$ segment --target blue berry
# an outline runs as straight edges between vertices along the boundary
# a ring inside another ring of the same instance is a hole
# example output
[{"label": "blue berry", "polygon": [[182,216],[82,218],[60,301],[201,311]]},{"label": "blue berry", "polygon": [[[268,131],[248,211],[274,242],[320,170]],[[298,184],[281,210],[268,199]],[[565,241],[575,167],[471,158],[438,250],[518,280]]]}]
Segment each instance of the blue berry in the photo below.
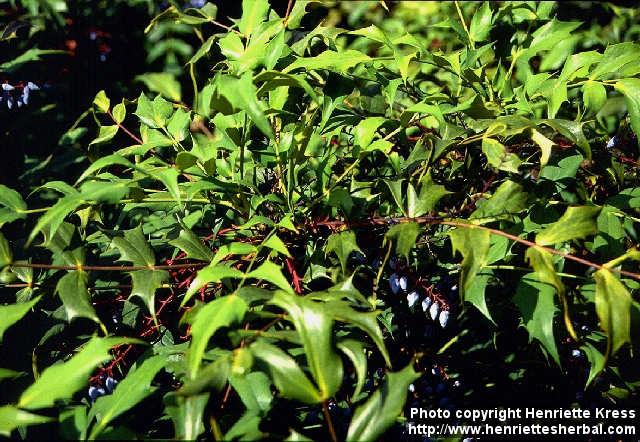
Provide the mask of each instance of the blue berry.
[{"label": "blue berry", "polygon": [[407,300],[409,308],[413,308],[419,299],[419,296],[417,292],[415,291],[411,291],[407,296]]},{"label": "blue berry", "polygon": [[425,312],[425,314],[433,302],[431,297],[427,296],[422,302],[421,305],[423,312]]},{"label": "blue berry", "polygon": [[88,395],[91,401],[92,402],[93,402],[99,398],[100,396],[104,396],[106,394],[105,389],[92,386],[88,388]]},{"label": "blue berry", "polygon": [[395,273],[393,273],[389,278],[389,282],[390,288],[392,292],[394,295],[399,293],[400,289],[399,276]]},{"label": "blue berry", "polygon": [[118,383],[116,380],[109,376],[109,377],[106,378],[105,383],[105,387],[107,391],[109,394],[112,393]]},{"label": "blue berry", "polygon": [[448,322],[449,318],[449,312],[448,310],[444,310],[440,312],[439,319],[440,326],[443,328],[445,328]]},{"label": "blue berry", "polygon": [[432,304],[429,310],[430,316],[432,320],[435,320],[437,318],[440,311],[440,308],[438,303],[437,302]]}]

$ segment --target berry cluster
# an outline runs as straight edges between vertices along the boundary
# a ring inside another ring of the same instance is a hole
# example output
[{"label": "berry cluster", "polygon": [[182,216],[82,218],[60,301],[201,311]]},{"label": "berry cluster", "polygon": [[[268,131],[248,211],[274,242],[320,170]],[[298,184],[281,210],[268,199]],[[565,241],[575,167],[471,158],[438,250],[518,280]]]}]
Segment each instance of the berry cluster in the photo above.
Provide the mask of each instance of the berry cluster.
[{"label": "berry cluster", "polygon": [[103,386],[97,385],[93,385],[89,387],[87,394],[89,398],[92,403],[96,401],[99,397],[113,393],[114,389],[115,389],[118,382],[113,378],[108,376],[101,382]]},{"label": "berry cluster", "polygon": [[[13,86],[7,83],[2,83],[2,94],[0,97],[0,104],[4,102],[8,109],[12,109],[16,104],[19,109],[23,105],[27,105],[29,101],[30,91],[35,90],[39,90],[40,88],[32,82],[29,82],[25,85],[20,84]],[[21,91],[18,96],[13,96],[19,91]]]},{"label": "berry cluster", "polygon": [[[416,281],[415,288],[408,290],[408,277],[403,273],[407,270],[403,260],[393,257],[390,260],[389,265],[394,272],[389,276],[389,284],[391,291],[394,295],[401,293],[408,293],[406,296],[408,306],[411,311],[416,310],[416,307],[419,303],[425,316],[433,321],[437,320],[441,327],[445,328],[449,322],[450,312],[450,308],[447,301],[436,293],[433,285],[425,287],[421,280]],[[420,302],[421,297],[420,292],[425,292],[424,296]]]}]

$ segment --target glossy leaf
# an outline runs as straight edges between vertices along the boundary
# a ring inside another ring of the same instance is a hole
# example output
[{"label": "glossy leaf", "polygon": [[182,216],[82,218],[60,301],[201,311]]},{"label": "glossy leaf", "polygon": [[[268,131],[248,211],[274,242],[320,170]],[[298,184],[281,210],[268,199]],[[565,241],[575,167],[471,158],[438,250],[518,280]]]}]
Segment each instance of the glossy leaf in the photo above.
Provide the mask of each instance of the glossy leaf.
[{"label": "glossy leaf", "polygon": [[96,312],[91,303],[90,296],[87,288],[88,276],[86,272],[80,270],[76,271],[72,271],[63,276],[58,282],[56,286],[56,291],[63,303],[68,321],[70,321],[77,317],[82,318],[86,318],[98,323],[100,322]]},{"label": "glossy leaf", "polygon": [[270,302],[287,311],[290,319],[299,335],[303,345],[308,365],[315,381],[319,388],[322,399],[325,400],[334,395],[340,386],[342,379],[343,367],[341,359],[334,350],[333,339],[333,321],[328,311],[324,307],[322,303],[318,303],[304,297],[278,291]]},{"label": "glossy leaf", "polygon": [[268,367],[274,384],[280,393],[285,397],[297,400],[310,404],[315,404],[322,401],[322,395],[311,382],[293,358],[276,346],[261,341],[257,341],[251,344],[250,348],[255,357],[263,361]]},{"label": "glossy leaf", "polygon": [[350,423],[346,439],[348,441],[375,441],[394,423],[396,418],[402,411],[407,396],[408,386],[421,376],[410,365],[398,372],[388,372],[382,385],[361,405],[357,408]]},{"label": "glossy leaf", "polygon": [[201,361],[208,343],[210,339],[215,333],[219,329],[241,321],[247,309],[246,303],[236,295],[227,295],[210,302],[197,311],[195,317],[191,319],[191,335],[192,337],[187,356],[187,363],[189,376],[192,380],[197,376]]},{"label": "glossy leaf", "polygon": [[113,394],[98,398],[89,413],[89,419],[96,417],[97,421],[91,430],[90,439],[94,438],[102,432],[110,422],[129,410],[144,399],[153,392],[156,388],[150,385],[154,377],[165,366],[165,361],[163,356],[155,356],[146,360],[138,367],[129,372],[114,390]]},{"label": "glossy leaf", "polygon": [[19,407],[27,409],[35,409],[53,406],[56,401],[71,398],[74,393],[88,384],[88,378],[96,366],[110,358],[109,350],[116,345],[136,341],[128,338],[92,338],[80,351],[64,363],[55,364],[45,369],[34,383],[24,390],[18,402]]},{"label": "glossy leaf", "polygon": [[630,342],[630,312],[632,299],[626,287],[607,269],[601,269],[594,273],[596,284],[595,306],[601,328],[607,333],[608,340],[607,355],[616,353],[625,343]]}]

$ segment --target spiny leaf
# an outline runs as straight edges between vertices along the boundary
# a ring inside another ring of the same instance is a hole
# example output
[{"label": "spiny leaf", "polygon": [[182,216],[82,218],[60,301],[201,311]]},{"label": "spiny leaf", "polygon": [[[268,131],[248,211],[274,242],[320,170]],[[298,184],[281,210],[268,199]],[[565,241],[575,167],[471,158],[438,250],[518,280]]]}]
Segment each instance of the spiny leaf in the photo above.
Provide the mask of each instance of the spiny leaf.
[{"label": "spiny leaf", "polygon": [[189,258],[205,261],[210,261],[213,259],[214,255],[211,249],[205,246],[198,236],[194,234],[191,230],[185,228],[180,231],[178,238],[171,241],[169,243],[185,252],[186,256]]},{"label": "spiny leaf", "polygon": [[554,289],[552,285],[540,281],[535,274],[527,274],[520,281],[514,298],[514,302],[518,307],[522,315],[523,320],[523,324],[529,333],[531,339],[537,339],[542,345],[544,350],[560,365],[560,361],[554,335],[554,316],[558,310],[555,305],[554,300]]},{"label": "spiny leaf", "polygon": [[407,223],[402,223],[391,227],[386,233],[385,237],[395,242],[395,250],[397,254],[406,257],[408,260],[411,248],[413,248],[420,233],[420,227],[418,223],[414,222]]},{"label": "spiny leaf", "polygon": [[113,238],[112,243],[119,251],[121,256],[121,260],[131,262],[136,266],[153,266],[155,263],[155,256],[144,235],[141,227],[140,227],[125,231],[124,236]]},{"label": "spiny leaf", "polygon": [[284,276],[280,267],[277,265],[269,261],[264,261],[259,267],[247,274],[247,278],[261,279],[271,283],[281,289],[289,293],[293,294],[294,292],[290,284]]},{"label": "spiny leaf", "polygon": [[490,245],[490,231],[471,228],[457,228],[449,232],[451,240],[453,252],[459,251],[463,255],[463,260],[461,264],[460,285],[461,294],[465,297],[466,292],[470,289],[477,274],[486,265],[488,252]]},{"label": "spiny leaf", "polygon": [[326,255],[334,251],[340,262],[343,274],[346,274],[348,260],[351,253],[355,251],[360,252],[361,250],[357,244],[355,233],[352,231],[345,231],[338,233],[334,233],[329,236],[325,250]]},{"label": "spiny leaf", "polygon": [[570,240],[581,239],[596,233],[597,229],[596,219],[601,209],[599,206],[573,206],[568,208],[559,220],[548,226],[537,234],[536,239],[536,243],[540,245],[551,245]]},{"label": "spiny leaf", "polygon": [[203,287],[212,282],[216,283],[221,282],[222,279],[229,278],[240,279],[244,277],[244,273],[235,268],[220,264],[213,264],[199,270],[196,276],[189,286],[181,305],[183,305],[199,290]]},{"label": "spiny leaf", "polygon": [[87,287],[88,276],[86,272],[79,270],[72,271],[63,276],[58,282],[56,286],[56,292],[60,297],[63,303],[66,313],[68,322],[77,317],[87,318],[97,323],[101,323],[91,303],[90,296]]},{"label": "spiny leaf", "polygon": [[604,268],[594,273],[594,277],[596,282],[596,294],[595,298],[596,312],[600,322],[600,326],[608,336],[607,357],[616,353],[625,343],[630,342],[630,312],[632,299],[627,288],[608,269]]},{"label": "spiny leaf", "polygon": [[169,273],[165,270],[139,270],[131,272],[132,284],[132,289],[129,298],[138,297],[143,300],[148,310],[154,319],[155,321],[155,291],[159,288],[169,279]]}]

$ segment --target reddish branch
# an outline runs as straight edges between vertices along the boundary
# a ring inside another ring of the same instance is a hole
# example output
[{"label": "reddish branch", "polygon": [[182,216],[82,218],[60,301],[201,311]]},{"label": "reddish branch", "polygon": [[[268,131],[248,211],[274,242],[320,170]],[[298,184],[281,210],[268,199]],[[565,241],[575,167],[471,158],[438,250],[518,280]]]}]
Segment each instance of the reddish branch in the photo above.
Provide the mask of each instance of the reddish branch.
[{"label": "reddish branch", "polygon": [[296,271],[294,263],[292,258],[287,257],[285,262],[286,262],[287,269],[292,279],[292,284],[296,293],[301,295],[303,290],[302,287],[302,280]]}]

